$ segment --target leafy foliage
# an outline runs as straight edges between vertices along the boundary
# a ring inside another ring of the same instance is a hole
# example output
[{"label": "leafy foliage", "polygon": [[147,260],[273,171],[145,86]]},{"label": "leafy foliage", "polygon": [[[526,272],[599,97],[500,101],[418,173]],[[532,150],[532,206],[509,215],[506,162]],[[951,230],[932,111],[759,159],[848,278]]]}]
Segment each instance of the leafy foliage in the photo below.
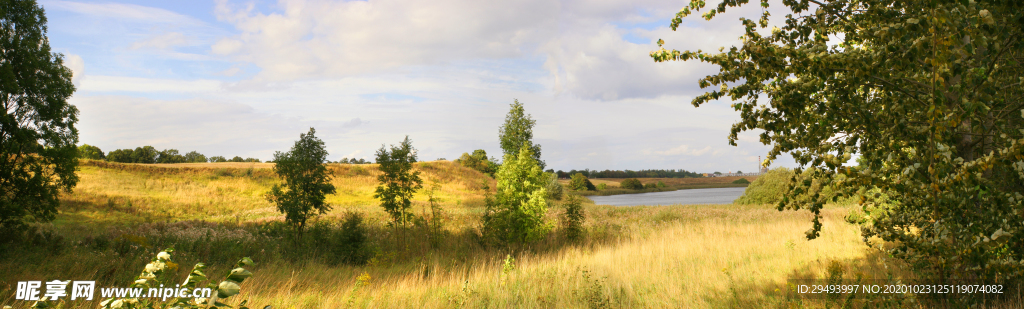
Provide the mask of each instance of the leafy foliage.
[{"label": "leafy foliage", "polygon": [[78,109],[67,102],[76,89],[71,81],[72,73],[63,63],[63,55],[51,52],[46,35],[46,17],[42,8],[33,1],[4,1],[0,10],[0,105],[0,115],[0,229],[15,228],[27,220],[50,221],[56,214],[60,192],[71,192],[79,180],[74,171],[78,163],[78,132],[75,126],[78,120]]},{"label": "leafy foliage", "polygon": [[744,178],[740,178],[740,179],[735,180],[731,183],[736,184],[748,184],[752,183],[748,180]]},{"label": "leafy foliage", "polygon": [[[872,215],[863,228],[864,240],[876,236],[892,244],[885,251],[937,276],[952,279],[980,279],[1003,282],[1024,277],[1024,214],[1021,210],[1024,188],[1024,76],[1024,3],[1017,1],[920,1],[838,0],[821,2],[812,9],[809,1],[784,2],[795,13],[786,16],[784,26],[764,33],[757,31],[768,27],[767,12],[757,22],[743,18],[743,45],[719,52],[661,50],[650,52],[654,61],[697,60],[720,66],[720,73],[700,79],[700,86],[715,89],[693,99],[695,106],[727,97],[743,119],[734,125],[729,140],[734,146],[739,132],[759,129],[761,142],[772,145],[766,164],[788,151],[811,175],[799,181],[793,178],[777,209],[809,209],[815,216],[807,237],[816,239],[821,228],[820,211],[829,197],[820,192],[826,188],[841,188],[838,197],[860,195],[865,212]],[[704,7],[704,1],[694,0],[671,21],[675,30],[686,16]],[[708,19],[746,1],[725,1],[703,15]],[[862,158],[860,166],[844,165],[856,153]],[[879,203],[877,196],[886,196],[894,202]],[[788,195],[808,195],[808,199],[789,199]]]},{"label": "leafy foliage", "polygon": [[[251,272],[242,267],[255,265],[252,260],[247,257],[238,261],[235,266],[219,284],[207,283],[206,287],[213,291],[209,297],[192,298],[188,297],[183,298],[175,297],[168,300],[157,300],[157,298],[110,298],[101,302],[101,308],[147,309],[166,308],[232,308],[223,301],[240,293],[240,283],[252,276]],[[178,264],[173,262],[170,253],[174,252],[174,248],[168,248],[156,255],[131,285],[130,287],[148,291],[152,289],[158,289],[162,291],[165,285],[169,287],[173,281],[173,274],[178,268]],[[190,291],[200,288],[200,283],[209,281],[205,274],[206,265],[198,262],[193,268],[184,282],[175,286],[180,289],[186,289]],[[239,309],[246,309],[247,300],[243,300],[237,305]]]},{"label": "leafy foliage", "polygon": [[78,147],[79,158],[95,160],[104,160],[105,156],[104,152],[98,147],[87,144],[82,144],[84,145]]},{"label": "leafy foliage", "polygon": [[159,152],[156,163],[182,163],[186,162],[185,157],[179,154],[179,151],[176,149],[168,149]]},{"label": "leafy foliage", "polygon": [[228,161],[225,157],[221,156],[213,156],[209,158],[209,162],[215,163],[219,163],[228,162]]},{"label": "leafy foliage", "polygon": [[314,215],[322,214],[330,210],[331,206],[325,202],[326,194],[335,194],[335,188],[330,182],[330,178],[324,165],[328,153],[322,140],[315,137],[315,129],[311,128],[307,134],[300,134],[300,138],[288,152],[275,152],[274,157],[275,164],[274,171],[285,180],[285,186],[275,185],[266,196],[268,200],[276,205],[279,212],[285,214],[287,222],[291,225],[301,234],[306,225],[307,220]]},{"label": "leafy foliage", "polygon": [[517,100],[515,100],[506,116],[505,123],[499,128],[499,136],[501,147],[505,156],[516,156],[523,147],[529,148],[534,159],[543,171],[545,164],[541,159],[541,146],[533,144],[532,140],[533,136],[532,130],[536,123],[530,115],[526,114],[523,105]]},{"label": "leafy foliage", "polygon": [[368,231],[365,225],[362,214],[354,212],[345,213],[340,229],[334,237],[336,238],[331,249],[333,261],[353,265],[362,265],[366,263],[371,256],[368,246]]},{"label": "leafy foliage", "polygon": [[564,211],[560,216],[560,223],[562,232],[569,241],[578,241],[583,238],[585,231],[583,224],[585,223],[586,217],[585,212],[582,206],[582,197],[574,194],[570,194],[563,205]]},{"label": "leafy foliage", "polygon": [[524,146],[516,156],[506,155],[497,173],[497,186],[495,195],[486,198],[486,208],[483,218],[483,238],[491,243],[500,245],[523,244],[536,241],[542,238],[550,231],[551,227],[544,219],[547,210],[545,182],[544,175],[531,150]]},{"label": "leafy foliage", "polygon": [[375,191],[374,198],[381,200],[381,205],[391,217],[392,223],[406,226],[410,218],[411,201],[415,192],[423,186],[419,171],[413,171],[413,164],[418,160],[415,151],[408,136],[397,146],[392,145],[390,151],[383,146],[376,152],[376,161],[382,174],[378,176],[379,184]]},{"label": "leafy foliage", "polygon": [[561,200],[564,194],[564,189],[562,185],[558,181],[557,175],[545,171],[544,176],[547,181],[545,187],[548,199]]},{"label": "leafy foliage", "polygon": [[481,149],[477,149],[471,154],[467,153],[463,153],[462,156],[454,161],[456,163],[479,171],[493,177],[498,165],[494,160],[488,158],[485,150]]},{"label": "leafy foliage", "polygon": [[587,177],[580,173],[572,175],[570,182],[569,181],[568,187],[574,190],[579,191],[595,191],[596,187],[591,183]]},{"label": "leafy foliage", "polygon": [[643,189],[643,185],[638,179],[634,178],[629,178],[620,182],[620,187],[624,189],[629,189],[638,190]]},{"label": "leafy foliage", "polygon": [[185,154],[184,157],[184,162],[193,163],[204,163],[208,162],[208,160],[206,156],[196,151],[192,151],[190,152]]}]

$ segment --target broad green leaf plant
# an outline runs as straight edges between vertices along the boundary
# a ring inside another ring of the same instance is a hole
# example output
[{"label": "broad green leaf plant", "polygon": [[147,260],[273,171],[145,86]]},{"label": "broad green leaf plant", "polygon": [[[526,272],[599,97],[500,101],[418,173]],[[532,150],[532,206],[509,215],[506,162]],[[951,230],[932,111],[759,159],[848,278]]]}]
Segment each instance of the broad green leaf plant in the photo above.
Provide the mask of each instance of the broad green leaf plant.
[{"label": "broad green leaf plant", "polygon": [[[659,39],[659,49],[650,53],[654,61],[701,61],[719,66],[719,73],[699,79],[698,84],[711,90],[691,100],[696,107],[717,100],[729,100],[742,119],[732,126],[729,142],[734,145],[740,132],[760,130],[760,142],[773,147],[763,165],[769,164],[783,153],[790,153],[801,166],[796,175],[807,169],[823,185],[812,189],[811,179],[792,181],[778,209],[809,209],[815,217],[806,235],[810,240],[821,235],[821,209],[826,203],[845,196],[858,196],[864,211],[863,235],[866,243],[875,236],[890,244],[880,248],[939,278],[1001,282],[1021,279],[1024,271],[1024,73],[1024,2],[1015,0],[898,1],[866,0],[783,0],[790,13],[769,30],[769,13],[765,9],[758,20],[739,19],[745,28],[740,45],[714,51],[668,51]],[[693,0],[676,15],[670,26],[675,31],[689,15],[702,11],[705,20],[748,3],[744,0],[728,0],[708,9],[704,0]],[[836,187],[842,194],[830,199],[818,193],[822,187]],[[762,0],[759,5],[767,9],[769,2]],[[893,202],[878,202],[881,196]],[[859,164],[850,161],[856,154]]]}]

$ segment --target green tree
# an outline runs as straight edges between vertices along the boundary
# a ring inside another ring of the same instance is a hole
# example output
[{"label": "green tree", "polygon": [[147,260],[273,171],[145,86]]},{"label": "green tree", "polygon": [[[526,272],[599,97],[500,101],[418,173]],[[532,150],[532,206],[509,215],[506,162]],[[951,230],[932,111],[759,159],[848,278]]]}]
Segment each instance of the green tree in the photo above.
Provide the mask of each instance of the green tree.
[{"label": "green tree", "polygon": [[582,197],[574,194],[570,194],[563,205],[565,211],[559,216],[561,228],[564,235],[569,241],[578,241],[582,239],[585,233],[585,229],[583,226],[586,219],[585,211],[582,205]]},{"label": "green tree", "polygon": [[497,173],[497,186],[495,195],[486,198],[486,209],[482,218],[483,222],[483,237],[492,244],[505,245],[530,243],[542,239],[551,229],[551,225],[543,220],[547,211],[545,182],[544,175],[529,147],[523,147],[517,155],[506,155]]},{"label": "green tree", "polygon": [[476,170],[493,177],[498,165],[493,160],[488,158],[485,150],[481,149],[477,149],[471,154],[467,153],[463,153],[462,156],[454,161],[456,163]]},{"label": "green tree", "polygon": [[588,178],[581,173],[577,173],[572,175],[571,179],[568,185],[568,187],[574,190],[579,191],[593,191],[597,188],[590,182]]},{"label": "green tree", "polygon": [[300,134],[300,138],[288,152],[275,152],[274,157],[275,164],[274,171],[285,180],[285,186],[274,185],[271,191],[267,194],[266,198],[277,206],[279,212],[285,214],[287,222],[294,227],[300,237],[309,218],[329,211],[331,207],[325,200],[326,195],[335,193],[335,187],[330,183],[331,179],[324,164],[328,153],[323,142],[315,136],[315,129],[311,128],[307,134]]},{"label": "green tree", "polygon": [[184,155],[184,161],[190,163],[203,163],[208,162],[208,160],[206,156],[196,151],[192,151],[187,153]]},{"label": "green tree", "polygon": [[180,152],[176,149],[165,149],[164,151],[160,151],[156,160],[156,163],[184,163],[186,158],[178,153]]},{"label": "green tree", "polygon": [[413,171],[413,165],[417,160],[416,152],[411,144],[411,140],[407,136],[398,146],[392,145],[389,150],[383,145],[376,153],[376,161],[380,164],[379,169],[382,173],[378,177],[379,184],[375,191],[374,198],[381,200],[381,205],[391,217],[392,223],[406,226],[410,218],[411,201],[415,192],[423,186],[419,171]]},{"label": "green tree", "polygon": [[87,144],[82,144],[84,145],[78,147],[79,158],[95,160],[104,160],[105,156],[102,150],[98,147]]},{"label": "green tree", "polygon": [[107,161],[113,162],[124,163],[134,163],[133,149],[118,149],[108,153],[106,156]]},{"label": "green tree", "polygon": [[143,146],[141,147],[137,147],[135,150],[131,152],[132,158],[131,163],[141,163],[150,164],[157,163],[157,160],[160,154],[161,153],[151,146]]},{"label": "green tree", "polygon": [[540,159],[541,155],[541,146],[533,144],[533,134],[532,130],[536,123],[529,114],[526,114],[523,105],[517,100],[515,100],[506,116],[505,123],[499,128],[499,136],[501,147],[505,156],[516,156],[522,147],[526,147],[530,149],[534,159],[543,170],[545,166],[544,161]]},{"label": "green tree", "polygon": [[228,162],[228,161],[225,157],[221,156],[213,156],[209,158],[209,162],[218,163]]},{"label": "green tree", "polygon": [[[769,162],[788,151],[801,166],[795,174],[811,173],[804,181],[792,182],[777,209],[808,209],[815,215],[807,238],[817,237],[821,228],[820,210],[827,201],[862,193],[864,211],[870,215],[863,228],[864,240],[876,237],[891,243],[884,250],[942,278],[972,278],[989,282],[1020,279],[1024,270],[1017,261],[1024,260],[1024,213],[1020,209],[1024,187],[1024,112],[1020,103],[1024,101],[1024,2],[1007,0],[979,1],[897,1],[865,0],[803,1],[784,1],[793,14],[787,15],[782,27],[759,33],[758,28],[768,28],[767,12],[757,21],[743,19],[742,45],[714,52],[661,50],[651,52],[654,61],[697,60],[720,66],[719,73],[702,78],[698,85],[714,89],[693,99],[694,106],[729,97],[742,119],[733,126],[729,139],[733,146],[741,131],[759,130],[761,142],[772,145]],[[704,1],[693,0],[671,22],[675,30],[686,16],[704,7]],[[746,1],[725,1],[703,15],[708,19]],[[817,191],[833,187],[842,192],[830,199]],[[786,195],[809,192],[809,199],[786,199]],[[860,166],[846,165],[854,153],[862,158]],[[886,195],[892,203],[875,200]],[[880,194],[863,194],[876,189]]]},{"label": "green tree", "polygon": [[246,162],[244,161],[246,160],[239,156],[236,156],[232,158],[227,162]]},{"label": "green tree", "polygon": [[0,4],[0,86],[0,106],[4,110],[0,117],[0,229],[16,228],[27,220],[50,221],[55,217],[60,192],[70,192],[79,181],[75,171],[78,162],[77,152],[78,132],[75,126],[78,120],[78,109],[67,101],[75,91],[71,70],[63,65],[63,55],[51,52],[46,35],[46,17],[42,8],[31,0],[9,0]]}]

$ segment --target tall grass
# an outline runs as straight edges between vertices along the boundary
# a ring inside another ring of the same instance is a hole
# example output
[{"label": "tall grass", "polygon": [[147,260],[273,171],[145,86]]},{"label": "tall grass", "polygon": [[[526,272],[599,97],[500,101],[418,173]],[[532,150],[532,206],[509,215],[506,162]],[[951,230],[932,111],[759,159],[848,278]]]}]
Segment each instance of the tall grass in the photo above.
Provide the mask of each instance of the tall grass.
[{"label": "tall grass", "polygon": [[[386,216],[371,197],[377,171],[374,165],[330,165],[339,194],[330,198],[336,210],[312,223],[308,236],[296,239],[260,195],[278,179],[266,168],[176,168],[94,163],[82,166],[80,187],[70,195],[57,223],[33,227],[24,246],[5,246],[0,257],[0,304],[24,309],[28,303],[13,300],[13,288],[18,280],[97,280],[99,287],[125,287],[155,253],[170,245],[176,248],[175,260],[184,267],[203,260],[210,265],[208,273],[225,273],[240,256],[251,256],[258,264],[250,269],[256,275],[243,283],[241,299],[249,299],[251,307],[296,308],[537,308],[692,308],[837,307],[825,301],[794,299],[787,292],[786,279],[860,275],[865,278],[913,278],[905,266],[864,245],[857,226],[846,223],[843,218],[854,208],[831,206],[823,211],[824,227],[820,238],[808,242],[802,235],[811,223],[807,212],[778,212],[765,205],[694,205],[618,207],[595,205],[584,199],[586,218],[581,241],[568,241],[559,230],[532,246],[514,251],[482,246],[478,234],[481,200],[494,182],[480,173],[445,162],[417,163],[426,179],[436,181],[440,212],[430,209],[426,194],[417,197],[416,214],[426,218],[441,214],[444,222],[440,229],[424,220],[408,229],[386,227]],[[334,238],[323,237],[339,230],[342,215],[353,212],[363,214],[370,260],[364,265],[337,264]],[[69,302],[64,308],[96,308],[100,300]],[[897,298],[886,302],[889,307],[914,307],[920,305]],[[554,223],[563,206],[555,201],[546,218]],[[1021,304],[1019,297],[1008,305]]]}]

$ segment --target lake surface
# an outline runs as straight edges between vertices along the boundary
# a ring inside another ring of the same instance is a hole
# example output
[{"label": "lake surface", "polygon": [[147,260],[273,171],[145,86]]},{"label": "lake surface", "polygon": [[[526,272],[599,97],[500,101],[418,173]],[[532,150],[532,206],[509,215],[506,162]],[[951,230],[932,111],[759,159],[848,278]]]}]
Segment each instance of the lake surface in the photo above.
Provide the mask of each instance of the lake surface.
[{"label": "lake surface", "polygon": [[665,192],[660,192],[633,194],[627,194],[607,196],[587,196],[598,205],[628,206],[647,205],[653,206],[658,205],[693,204],[729,204],[742,195],[746,188],[744,187],[726,188],[688,189]]}]

